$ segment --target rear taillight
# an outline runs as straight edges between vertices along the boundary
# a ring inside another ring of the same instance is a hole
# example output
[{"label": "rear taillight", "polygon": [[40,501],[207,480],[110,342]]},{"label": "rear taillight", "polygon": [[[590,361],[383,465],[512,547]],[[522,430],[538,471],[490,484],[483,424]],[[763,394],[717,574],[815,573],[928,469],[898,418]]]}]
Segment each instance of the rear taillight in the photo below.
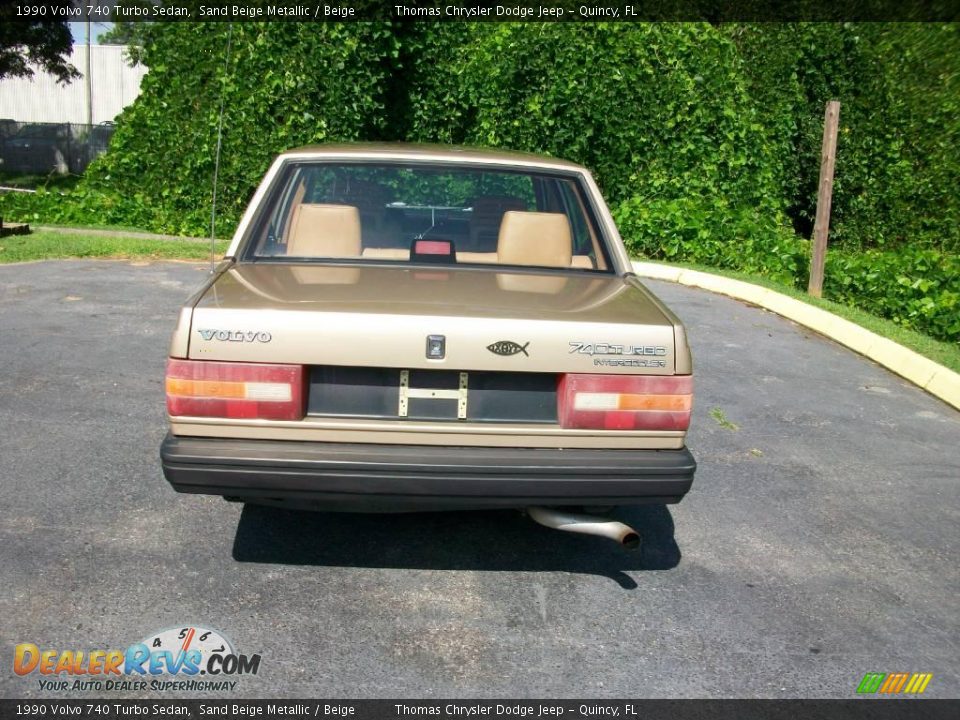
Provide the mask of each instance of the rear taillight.
[{"label": "rear taillight", "polygon": [[576,374],[562,375],[558,389],[558,417],[562,427],[576,429],[640,430],[686,430],[689,426],[692,404],[692,376],[655,376]]},{"label": "rear taillight", "polygon": [[304,367],[299,365],[264,364],[169,359],[166,373],[166,393],[168,413],[172,416],[189,416],[286,420],[298,420],[304,417]]}]

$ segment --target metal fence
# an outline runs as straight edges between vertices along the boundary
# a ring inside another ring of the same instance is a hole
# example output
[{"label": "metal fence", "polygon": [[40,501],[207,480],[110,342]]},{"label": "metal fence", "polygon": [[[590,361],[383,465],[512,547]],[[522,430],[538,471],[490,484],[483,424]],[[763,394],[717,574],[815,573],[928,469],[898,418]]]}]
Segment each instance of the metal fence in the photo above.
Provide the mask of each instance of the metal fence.
[{"label": "metal fence", "polygon": [[0,173],[34,174],[67,173],[81,174],[91,161],[106,150],[114,130],[113,122],[94,125],[67,123],[27,123],[4,119],[0,119]]}]

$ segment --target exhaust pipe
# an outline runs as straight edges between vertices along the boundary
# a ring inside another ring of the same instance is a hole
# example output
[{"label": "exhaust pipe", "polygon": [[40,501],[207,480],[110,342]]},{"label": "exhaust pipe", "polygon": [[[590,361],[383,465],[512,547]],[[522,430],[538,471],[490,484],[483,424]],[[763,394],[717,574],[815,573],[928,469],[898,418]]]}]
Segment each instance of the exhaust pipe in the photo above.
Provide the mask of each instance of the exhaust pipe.
[{"label": "exhaust pipe", "polygon": [[534,521],[544,526],[562,531],[587,534],[605,537],[611,539],[627,549],[634,550],[640,548],[640,536],[634,529],[618,521],[606,518],[582,514],[571,513],[543,507],[528,507],[527,512]]}]

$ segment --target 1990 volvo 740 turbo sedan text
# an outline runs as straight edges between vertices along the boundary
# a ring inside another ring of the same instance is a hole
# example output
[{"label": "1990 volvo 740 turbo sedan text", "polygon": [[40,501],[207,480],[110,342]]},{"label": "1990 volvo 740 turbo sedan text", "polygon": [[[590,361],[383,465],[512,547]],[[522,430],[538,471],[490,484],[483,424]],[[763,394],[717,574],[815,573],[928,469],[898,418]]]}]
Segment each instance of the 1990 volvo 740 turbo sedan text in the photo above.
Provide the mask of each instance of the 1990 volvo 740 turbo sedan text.
[{"label": "1990 volvo 740 turbo sedan text", "polygon": [[691,358],[683,325],[635,276],[614,222],[589,172],[576,164],[534,155],[440,147],[351,145],[310,147],[286,152],[275,161],[254,196],[218,269],[182,309],[171,345],[165,381],[170,430],[161,448],[163,474],[179,492],[218,494],[237,500],[331,510],[380,511],[520,507],[544,524],[636,542],[628,527],[555,508],[678,502],[691,486],[696,463],[684,444],[693,402]]}]

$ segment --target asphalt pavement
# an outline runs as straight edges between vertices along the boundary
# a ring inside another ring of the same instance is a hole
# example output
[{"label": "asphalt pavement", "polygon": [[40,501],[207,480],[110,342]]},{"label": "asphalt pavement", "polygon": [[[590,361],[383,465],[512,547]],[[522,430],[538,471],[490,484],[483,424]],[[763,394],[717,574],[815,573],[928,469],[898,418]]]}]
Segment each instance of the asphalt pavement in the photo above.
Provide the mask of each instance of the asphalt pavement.
[{"label": "asphalt pavement", "polygon": [[960,518],[960,413],[852,352],[770,313],[702,290],[655,282],[648,283],[687,323],[694,351],[696,402],[689,444],[700,464],[693,490],[680,505],[623,509],[618,515],[643,533],[642,551],[632,554],[604,540],[547,530],[514,511],[377,516],[302,513],[230,504],[218,498],[174,494],[161,475],[157,450],[165,431],[162,373],[178,306],[204,277],[205,264],[56,260],[0,268],[0,697],[104,697],[105,692],[42,691],[36,673],[21,677],[11,671],[14,645],[29,642],[43,649],[120,649],[164,629],[190,625],[219,630],[244,654],[261,654],[259,673],[238,677],[234,692],[119,692],[110,697],[750,697],[851,697],[865,672],[933,672],[925,697],[960,696],[960,619],[958,553]]}]

